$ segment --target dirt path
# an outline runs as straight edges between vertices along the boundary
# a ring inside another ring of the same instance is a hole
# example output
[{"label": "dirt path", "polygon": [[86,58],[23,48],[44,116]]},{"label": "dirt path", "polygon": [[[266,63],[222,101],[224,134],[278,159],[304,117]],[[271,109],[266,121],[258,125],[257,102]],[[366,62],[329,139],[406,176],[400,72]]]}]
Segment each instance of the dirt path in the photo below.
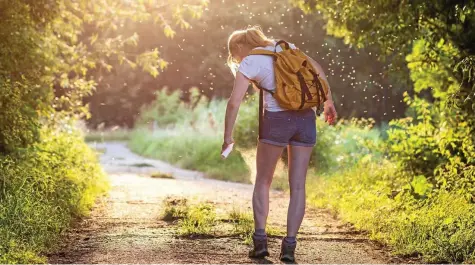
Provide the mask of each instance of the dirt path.
[{"label": "dirt path", "polygon": [[[271,257],[266,260],[252,260],[247,257],[248,246],[236,237],[220,237],[205,239],[189,239],[176,237],[176,226],[160,220],[162,202],[167,196],[186,197],[193,201],[200,200],[212,202],[218,210],[224,212],[237,206],[249,211],[251,205],[252,185],[234,183],[205,179],[200,173],[178,169],[166,163],[141,157],[131,153],[123,143],[104,143],[95,147],[105,151],[101,158],[102,165],[109,174],[112,186],[109,197],[105,198],[92,212],[91,216],[81,221],[75,228],[68,232],[60,251],[49,255],[49,263],[210,263],[281,263],[278,258],[280,238],[270,238],[270,247]],[[389,263],[398,261],[390,257],[385,250],[369,241],[362,235],[352,230],[350,226],[341,224],[325,211],[317,209],[309,209],[302,226],[297,253],[298,263]],[[272,206],[269,218],[270,224],[281,227],[284,231],[288,198],[288,193],[273,191],[271,197]],[[150,172],[172,173],[175,179],[150,178]]]}]

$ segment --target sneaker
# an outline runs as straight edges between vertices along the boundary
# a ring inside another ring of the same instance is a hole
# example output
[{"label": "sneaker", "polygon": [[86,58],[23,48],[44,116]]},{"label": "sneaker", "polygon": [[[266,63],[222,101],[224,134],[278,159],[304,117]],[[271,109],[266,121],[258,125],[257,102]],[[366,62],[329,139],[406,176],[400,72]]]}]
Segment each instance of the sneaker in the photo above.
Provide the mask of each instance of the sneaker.
[{"label": "sneaker", "polygon": [[268,241],[267,236],[263,237],[255,237],[254,233],[252,236],[254,247],[253,249],[249,251],[249,257],[252,258],[263,258],[269,256],[268,247]]},{"label": "sneaker", "polygon": [[297,243],[288,243],[284,238],[282,241],[280,257],[280,260],[284,262],[295,262],[295,251]]}]

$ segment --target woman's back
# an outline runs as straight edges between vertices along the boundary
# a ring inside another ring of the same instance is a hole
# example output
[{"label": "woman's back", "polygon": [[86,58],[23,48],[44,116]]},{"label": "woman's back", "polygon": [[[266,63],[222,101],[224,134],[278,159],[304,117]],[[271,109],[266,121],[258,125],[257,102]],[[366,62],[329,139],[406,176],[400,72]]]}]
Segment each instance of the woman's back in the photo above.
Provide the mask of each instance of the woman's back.
[{"label": "woman's back", "polygon": [[[239,71],[248,78],[255,81],[262,87],[266,89],[271,91],[275,91],[276,87],[275,79],[274,66],[274,62],[272,56],[262,55],[249,55],[243,59],[239,67]],[[286,109],[281,108],[278,104],[274,97],[268,92],[264,92],[264,99],[265,109],[272,112],[280,111],[284,111]],[[262,47],[258,47],[254,49],[263,49],[271,51],[281,52],[282,48],[279,46],[275,47],[276,42],[274,41],[272,46]],[[290,44],[291,49],[296,49],[295,45]]]}]

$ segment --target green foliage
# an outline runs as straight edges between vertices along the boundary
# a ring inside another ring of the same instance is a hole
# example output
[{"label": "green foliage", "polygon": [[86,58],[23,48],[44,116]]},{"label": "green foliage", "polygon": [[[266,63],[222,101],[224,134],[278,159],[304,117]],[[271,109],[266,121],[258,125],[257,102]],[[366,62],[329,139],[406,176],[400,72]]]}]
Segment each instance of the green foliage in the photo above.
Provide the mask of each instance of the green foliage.
[{"label": "green foliage", "polygon": [[[252,245],[252,235],[254,231],[254,222],[253,217],[251,212],[248,212],[237,209],[233,209],[229,214],[228,218],[231,222],[233,226],[233,233],[237,235],[242,239],[243,239],[245,244]],[[269,236],[280,236],[282,233],[279,228],[272,226],[267,226],[266,231]]]},{"label": "green foliage", "polygon": [[184,218],[186,217],[189,211],[188,199],[184,198],[179,198],[167,197],[163,202],[163,210],[162,219],[166,221],[172,221]]},{"label": "green foliage", "polygon": [[34,85],[23,82],[13,82],[10,80],[0,80],[0,152],[11,152],[18,148],[24,148],[39,140],[39,132],[40,128],[39,119],[39,114],[37,110],[44,107],[39,98],[36,98]]},{"label": "green foliage", "polygon": [[196,88],[191,89],[188,93],[190,94],[190,102],[188,103],[182,101],[184,92],[178,91],[169,91],[167,87],[156,92],[156,99],[150,104],[143,107],[141,113],[138,123],[140,125],[149,124],[155,122],[159,127],[164,127],[178,123],[188,119],[192,121],[195,117],[194,113],[194,109],[201,106],[204,102],[204,99]]},{"label": "green foliage", "polygon": [[105,177],[97,162],[96,154],[83,142],[79,134],[54,131],[42,130],[43,141],[19,152],[0,157],[0,263],[29,263],[44,262],[44,258],[39,255],[54,246],[58,237],[70,224],[73,218],[87,213],[97,196],[105,192],[107,188]]},{"label": "green foliage", "polygon": [[[474,216],[474,205],[459,195],[442,191],[429,198],[422,200],[418,195],[430,192],[430,184],[421,176],[414,178],[411,182],[407,181],[410,177],[401,173],[396,165],[386,160],[368,162],[362,161],[354,168],[343,172],[339,172],[326,177],[317,179],[309,184],[311,192],[311,203],[318,206],[330,208],[338,212],[340,217],[345,221],[355,224],[356,228],[369,232],[372,238],[390,244],[395,254],[406,255],[415,255],[420,254],[427,262],[449,262],[454,263],[473,260],[475,253],[475,243],[473,231],[475,227]],[[413,188],[407,188],[405,183]]]},{"label": "green foliage", "polygon": [[252,243],[252,235],[254,231],[254,220],[251,212],[245,212],[237,209],[233,209],[229,214],[229,219],[233,225],[233,233],[237,234],[238,235],[248,244]]},{"label": "green foliage", "polygon": [[399,165],[401,169],[415,176],[421,175],[426,177],[430,183],[436,185],[435,192],[441,189],[461,193],[468,199],[473,199],[475,183],[475,177],[473,169],[474,164],[475,150],[473,139],[470,135],[470,128],[457,111],[430,104],[424,100],[417,97],[411,98],[406,94],[405,100],[408,104],[413,117],[399,120],[395,120],[390,123],[392,127],[388,132],[388,150],[393,160]]},{"label": "green foliage", "polygon": [[3,18],[0,24],[0,109],[2,129],[0,133],[0,152],[8,153],[17,148],[24,148],[39,140],[38,133],[42,125],[65,121],[73,116],[88,117],[88,108],[82,104],[83,97],[90,95],[96,85],[95,78],[100,78],[90,71],[94,69],[112,71],[112,65],[119,66],[125,62],[133,68],[139,67],[153,76],[166,67],[166,63],[161,57],[155,46],[135,52],[130,51],[138,44],[139,35],[135,32],[124,33],[119,29],[130,21],[138,23],[150,21],[161,25],[166,35],[171,36],[174,31],[171,25],[174,21],[179,28],[189,28],[188,17],[200,17],[202,8],[207,5],[207,0],[187,1],[174,1],[172,4],[157,0],[120,2],[100,1],[51,1],[43,0],[35,1],[16,0],[0,2]]},{"label": "green foliage", "polygon": [[161,130],[153,133],[143,129],[136,129],[133,133],[129,145],[132,151],[145,156],[163,160],[187,169],[195,170],[203,172],[209,177],[217,179],[249,183],[249,170],[240,152],[234,151],[225,161],[221,158],[220,154],[222,142],[221,137],[196,133],[188,128],[172,130]]},{"label": "green foliage", "polygon": [[129,130],[123,129],[117,129],[115,130],[100,130],[88,131],[83,134],[85,134],[84,139],[87,142],[95,142],[116,141],[129,141],[131,132]]},{"label": "green foliage", "polygon": [[215,227],[218,221],[216,217],[215,208],[212,204],[207,203],[189,204],[187,198],[179,198],[167,197],[163,203],[164,205],[162,219],[166,221],[177,221],[179,235],[185,236],[208,235],[214,232]]},{"label": "green foliage", "polygon": [[373,49],[359,50],[349,47],[340,40],[325,34],[324,21],[319,17],[304,14],[301,10],[291,7],[288,0],[268,1],[242,0],[234,3],[227,1],[210,1],[201,18],[193,22],[192,29],[177,29],[172,41],[158,31],[152,21],[145,21],[141,23],[130,21],[120,29],[124,36],[137,32],[141,37],[137,47],[131,49],[138,51],[159,46],[160,56],[169,63],[157,79],[142,71],[137,71],[125,63],[119,66],[117,62],[110,62],[115,69],[109,72],[98,67],[94,71],[101,79],[94,94],[85,101],[90,104],[92,116],[88,123],[93,127],[104,122],[109,126],[119,125],[132,127],[142,106],[155,99],[153,92],[165,86],[186,92],[192,87],[198,87],[201,93],[210,98],[228,98],[232,90],[233,77],[225,62],[228,55],[226,40],[233,30],[245,28],[249,25],[260,25],[270,37],[286,39],[294,43],[303,51],[322,65],[330,82],[340,117],[373,117],[379,122],[403,115],[405,106],[401,101],[401,91],[409,86],[404,80],[395,80],[388,78],[383,73],[387,66],[377,61]]},{"label": "green foliage", "polygon": [[321,172],[329,172],[348,168],[354,166],[360,159],[372,156],[378,159],[382,154],[380,149],[381,142],[380,138],[380,133],[377,129],[373,128],[374,121],[362,119],[342,120],[335,126],[330,127],[319,116],[317,119],[317,143],[313,150],[310,165],[314,166]]},{"label": "green foliage", "polygon": [[233,137],[236,143],[236,146],[247,149],[252,148],[257,146],[257,142],[259,130],[259,115],[258,98],[258,94],[250,99],[245,101],[240,107],[237,120],[233,134]]},{"label": "green foliage", "polygon": [[178,221],[179,229],[179,234],[184,236],[197,235],[208,235],[213,232],[217,222],[215,208],[212,204],[206,203],[201,203],[197,205],[191,205],[188,210],[184,218]]},{"label": "green foliage", "polygon": [[[409,63],[411,70],[411,77],[419,88],[432,88],[435,96],[444,102],[449,102],[460,107],[463,116],[467,117],[471,128],[475,127],[474,105],[471,100],[475,91],[475,66],[473,58],[475,54],[475,1],[426,1],[400,2],[388,0],[375,2],[371,1],[361,1],[356,6],[354,1],[348,0],[340,1],[292,0],[295,4],[308,12],[318,10],[327,22],[327,31],[335,36],[344,38],[346,42],[359,47],[377,47],[381,58],[391,58],[394,63],[393,70],[400,71],[404,66],[406,56],[410,54]],[[429,85],[434,87],[420,87]]]}]

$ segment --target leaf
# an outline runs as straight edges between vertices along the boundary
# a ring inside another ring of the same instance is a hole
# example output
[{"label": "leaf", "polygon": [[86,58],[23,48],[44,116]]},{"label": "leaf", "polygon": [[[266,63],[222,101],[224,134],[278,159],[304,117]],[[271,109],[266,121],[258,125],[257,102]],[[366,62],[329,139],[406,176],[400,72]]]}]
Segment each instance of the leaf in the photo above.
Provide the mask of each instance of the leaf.
[{"label": "leaf", "polygon": [[165,36],[169,38],[173,38],[175,36],[176,32],[168,25],[167,24],[164,28],[164,32]]},{"label": "leaf", "polygon": [[94,34],[90,37],[90,45],[92,45],[96,42],[98,38],[98,34],[96,33]]}]

